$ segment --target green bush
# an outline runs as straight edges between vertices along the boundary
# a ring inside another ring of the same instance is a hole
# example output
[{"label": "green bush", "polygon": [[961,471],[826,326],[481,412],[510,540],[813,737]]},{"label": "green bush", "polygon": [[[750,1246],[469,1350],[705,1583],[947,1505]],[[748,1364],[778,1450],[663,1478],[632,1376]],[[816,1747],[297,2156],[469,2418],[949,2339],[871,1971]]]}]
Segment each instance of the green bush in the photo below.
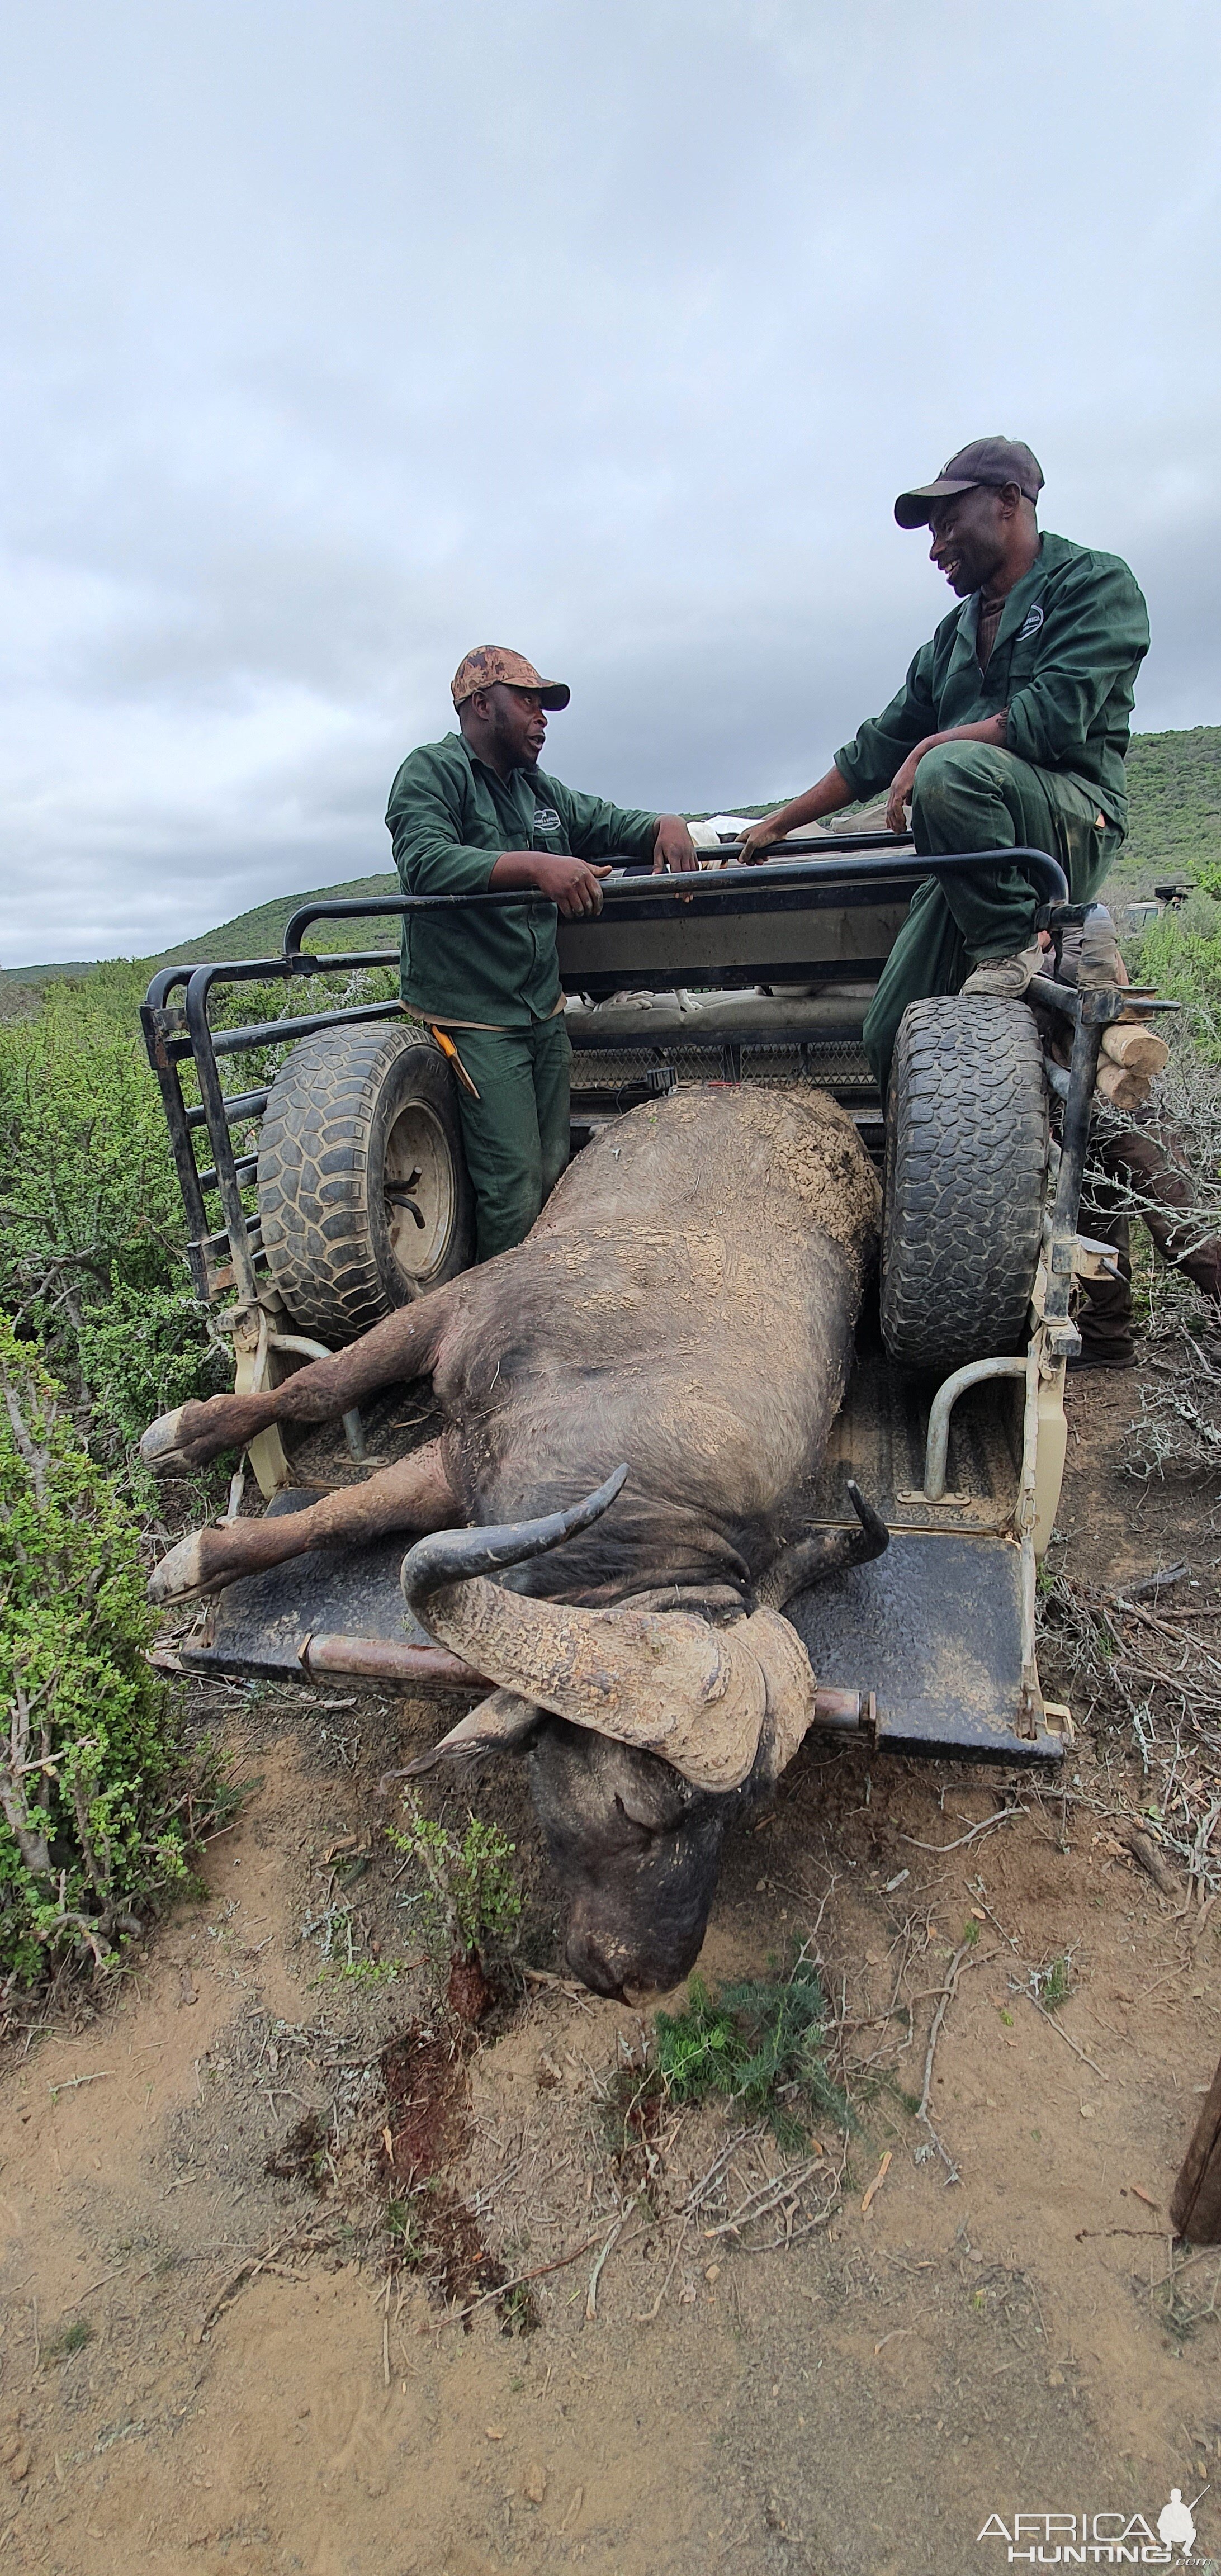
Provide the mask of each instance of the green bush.
[{"label": "green bush", "polygon": [[805,2137],[804,2113],[818,2112],[845,2129],[854,2125],[846,2098],[828,2070],[825,2048],[826,2002],[814,1962],[802,1952],[784,1977],[738,1981],[721,1986],[714,2001],[697,1972],[689,1980],[687,2006],[675,2016],[658,2010],[655,2023],[656,2069],[673,2100],[692,2103],[717,2093],[735,2098],[749,2114],[766,2119],[782,2145],[798,2146]]},{"label": "green bush", "polygon": [[410,1793],[403,1800],[407,1829],[387,1828],[393,1846],[415,1862],[421,1883],[412,1901],[426,1946],[438,1958],[502,1957],[516,1947],[524,1901],[520,1880],[514,1866],[515,1848],[496,1827],[471,1816],[460,1839],[439,1822],[425,1817]]},{"label": "green bush", "polygon": [[140,1929],[136,1909],[185,1878],[194,1792],[181,1767],[162,1685],[146,1658],[156,1622],[146,1603],[135,1523],[119,1484],[85,1451],[65,1402],[33,1351],[0,1320],[0,1990],[34,1982],[67,1954],[90,1956],[100,1967],[114,1960],[118,1935]]},{"label": "green bush", "polygon": [[1180,913],[1167,911],[1144,932],[1127,953],[1132,979],[1153,985],[1161,995],[1182,1004],[1182,1014],[1200,1053],[1212,1064],[1221,1063],[1221,915],[1215,901],[1202,894],[1194,894]]},{"label": "green bush", "polygon": [[93,1454],[119,1466],[149,1420],[169,1403],[212,1392],[225,1382],[188,1280],[183,1254],[185,1226],[160,1099],[146,1062],[137,1018],[144,976],[133,966],[111,966],[49,985],[37,1019],[0,1025],[0,1300],[22,1333],[38,1337],[55,1372],[87,1411]]},{"label": "green bush", "polygon": [[[105,1425],[108,1441],[124,1453],[132,1451],[151,1419],[191,1399],[206,1397],[233,1384],[232,1356],[208,1336],[208,1313],[189,1289],[159,1285],[139,1289],[117,1276],[107,1301],[82,1305],[76,1339],[80,1379],[94,1415]],[[142,1498],[155,1492],[155,1483],[133,1462],[132,1473]]]},{"label": "green bush", "polygon": [[[146,1509],[154,1502],[153,1482],[130,1459],[141,1432],[158,1413],[231,1384],[232,1359],[209,1338],[206,1314],[192,1293],[185,1257],[186,1226],[160,1094],[148,1065],[138,1018],[147,975],[140,965],[117,962],[47,983],[37,1015],[0,1022],[0,1301],[22,1332],[37,1336],[53,1369],[87,1413],[92,1454],[125,1471]],[[220,992],[213,1016],[218,1028],[281,1020],[290,1040],[293,1019],[320,1006],[314,983],[270,981]],[[389,969],[354,973],[321,995],[325,1008],[389,998],[396,980]],[[239,1058],[241,1088],[272,1079],[284,1055],[283,1040]],[[235,1147],[248,1150],[254,1129],[234,1129]],[[196,1096],[189,1064],[183,1078],[188,1103]],[[208,1161],[212,1151],[201,1130],[196,1151]]]}]

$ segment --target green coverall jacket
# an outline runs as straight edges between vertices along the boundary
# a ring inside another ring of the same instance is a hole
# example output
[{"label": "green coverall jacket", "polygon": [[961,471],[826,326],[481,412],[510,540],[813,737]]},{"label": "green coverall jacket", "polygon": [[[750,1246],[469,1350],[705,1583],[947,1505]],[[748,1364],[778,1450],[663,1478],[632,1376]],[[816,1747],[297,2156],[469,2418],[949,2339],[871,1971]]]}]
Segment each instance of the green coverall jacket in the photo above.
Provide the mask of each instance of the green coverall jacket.
[{"label": "green coverall jacket", "polygon": [[[571,789],[537,770],[517,769],[506,782],[473,754],[460,733],[449,733],[441,742],[412,751],[393,780],[386,819],[404,893],[451,894],[486,890],[496,858],[505,851],[534,850],[596,862],[651,859],[658,818]],[[556,949],[557,909],[542,897],[526,895],[519,904],[405,919],[401,941],[401,988],[404,999],[425,1018],[525,1030],[556,1012],[561,998]]]},{"label": "green coverall jacket", "polygon": [[1093,795],[1110,825],[1122,834],[1127,823],[1124,771],[1136,675],[1150,643],[1147,605],[1131,570],[1121,559],[1044,532],[1038,560],[1007,597],[986,672],[976,657],[979,593],[954,608],[912,660],[903,688],[879,717],[862,725],[853,741],[835,754],[835,764],[857,798],[866,799],[887,788],[911,750],[926,736],[990,717],[1007,708],[1006,748],[1035,767],[1065,775]]}]

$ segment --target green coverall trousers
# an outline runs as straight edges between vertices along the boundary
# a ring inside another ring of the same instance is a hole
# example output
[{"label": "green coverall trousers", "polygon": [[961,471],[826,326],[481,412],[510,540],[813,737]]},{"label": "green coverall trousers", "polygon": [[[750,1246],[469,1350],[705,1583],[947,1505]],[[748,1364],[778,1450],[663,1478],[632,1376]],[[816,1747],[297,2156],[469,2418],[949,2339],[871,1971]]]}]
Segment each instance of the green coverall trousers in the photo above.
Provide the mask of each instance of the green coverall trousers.
[{"label": "green coverall trousers", "polygon": [[480,1263],[520,1243],[525,1238],[569,1159],[570,1044],[563,1013],[521,1029],[455,1028],[448,1031],[480,1096],[477,1101],[460,1081],[456,1086],[467,1163],[476,1199],[477,1258]]},{"label": "green coverall trousers", "polygon": [[1125,1123],[1105,1114],[1095,1119],[1080,1216],[1082,1230],[1117,1249],[1121,1278],[1084,1281],[1079,1319],[1084,1355],[1117,1365],[1128,1364],[1134,1355],[1129,1216],[1139,1213],[1160,1256],[1195,1282],[1210,1306],[1209,1330],[1221,1330],[1221,1238],[1204,1236],[1195,1209],[1196,1188],[1187,1143],[1162,1110],[1147,1108]]},{"label": "green coverall trousers", "polygon": [[[1092,901],[1119,844],[1120,834],[1104,824],[1092,793],[1075,782],[982,742],[965,741],[942,744],[925,754],[916,771],[911,820],[917,853],[922,856],[1023,845],[1046,851],[1061,862],[1073,902]],[[971,967],[983,960],[1016,956],[1032,944],[1037,897],[1019,868],[1001,866],[920,885],[886,964],[864,1023],[862,1043],[884,1096],[895,1039],[905,1009],[915,1000],[959,991]]]}]

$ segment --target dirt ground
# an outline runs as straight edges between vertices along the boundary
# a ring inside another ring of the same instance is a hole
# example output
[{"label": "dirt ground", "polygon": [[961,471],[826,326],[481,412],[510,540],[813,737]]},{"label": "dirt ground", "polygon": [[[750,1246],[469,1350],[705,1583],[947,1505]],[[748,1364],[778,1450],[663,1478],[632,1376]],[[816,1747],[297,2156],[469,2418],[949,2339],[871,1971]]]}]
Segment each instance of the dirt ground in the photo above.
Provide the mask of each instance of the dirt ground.
[{"label": "dirt ground", "polygon": [[[0,2076],[0,2566],[39,2576],[272,2576],[490,2576],[503,2568],[655,2576],[798,2570],[817,2576],[963,2576],[1009,2563],[989,2516],[1072,2511],[1157,2517],[1174,2484],[1197,2503],[1198,2551],[1221,2558],[1220,2253],[1173,2246],[1166,2210],[1175,2174],[1221,2047],[1216,1911],[1153,1885],[1116,1833],[1142,1791],[1130,1737],[1083,1729],[1057,1796],[1008,1778],[807,1744],[774,1801],[730,1846],[702,1967],[707,1978],[756,1971],[812,1937],[859,2126],[845,2141],[831,2124],[797,2157],[729,2108],[631,2112],[648,2019],[561,1982],[548,1873],[517,1769],[502,1763],[462,1791],[429,1787],[431,1811],[494,1815],[515,1838],[529,1893],[520,1970],[465,2051],[429,2001],[405,1872],[375,1793],[380,1771],[439,1731],[438,1708],[210,1685],[195,1692],[252,1783],[240,1817],[205,1853],[202,1891],[153,1934],[115,2001],[77,2007],[17,2039]],[[1070,1462],[1056,1563],[1084,1582],[1128,1581],[1186,1555],[1202,1615],[1221,1603],[1207,1516],[1185,1491],[1122,1478],[1137,1382],[1088,1376],[1072,1384]],[[1071,1991],[1047,2013],[1031,1979],[1067,1958]],[[928,2119],[915,2116],[937,2015]]]}]

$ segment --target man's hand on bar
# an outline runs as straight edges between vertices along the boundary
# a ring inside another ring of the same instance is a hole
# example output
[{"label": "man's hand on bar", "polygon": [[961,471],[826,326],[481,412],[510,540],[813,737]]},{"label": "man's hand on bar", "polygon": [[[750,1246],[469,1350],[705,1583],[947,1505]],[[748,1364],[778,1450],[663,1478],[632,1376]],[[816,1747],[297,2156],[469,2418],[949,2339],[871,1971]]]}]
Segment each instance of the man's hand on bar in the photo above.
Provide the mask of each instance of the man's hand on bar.
[{"label": "man's hand on bar", "polygon": [[756,865],[763,861],[767,845],[791,834],[799,834],[802,828],[839,810],[852,801],[852,790],[837,768],[832,767],[816,785],[753,823],[739,850],[727,850],[722,864]]},{"label": "man's hand on bar", "polygon": [[533,889],[555,904],[564,919],[592,916],[602,909],[601,880],[613,872],[609,865],[593,866],[580,859],[537,852],[506,852],[497,857],[488,885],[494,890]]},{"label": "man's hand on bar", "polygon": [[697,871],[699,866],[699,856],[685,821],[681,816],[664,814],[658,819],[654,843],[653,874]]},{"label": "man's hand on bar", "polygon": [[[685,821],[681,816],[664,814],[659,817],[654,842],[653,874],[699,872],[699,856]],[[679,900],[690,901],[689,895],[682,895]]]}]

